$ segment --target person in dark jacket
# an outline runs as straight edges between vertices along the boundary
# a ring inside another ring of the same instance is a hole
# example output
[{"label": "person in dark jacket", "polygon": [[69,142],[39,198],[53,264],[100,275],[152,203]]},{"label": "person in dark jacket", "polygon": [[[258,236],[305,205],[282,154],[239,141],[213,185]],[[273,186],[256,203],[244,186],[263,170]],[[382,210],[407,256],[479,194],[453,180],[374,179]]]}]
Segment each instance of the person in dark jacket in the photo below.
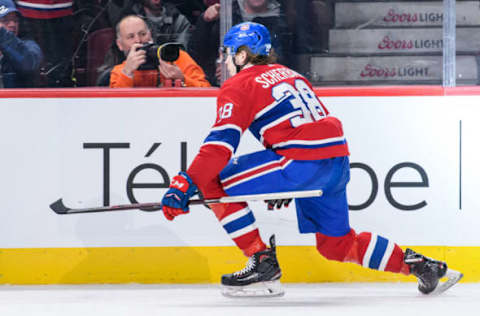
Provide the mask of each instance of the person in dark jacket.
[{"label": "person in dark jacket", "polygon": [[22,39],[18,37],[19,31],[19,25],[21,16],[12,0],[0,0],[0,88],[18,88],[33,87],[36,79],[39,74],[40,64],[43,58],[42,52],[38,44],[32,40]]},{"label": "person in dark jacket", "polygon": [[40,47],[44,55],[44,60],[40,68],[45,75],[42,84],[51,87],[70,87],[74,86],[74,82],[71,77],[73,48],[76,42],[74,31],[75,22],[73,12],[73,0],[16,0],[16,6],[22,17],[21,31],[27,33]]}]

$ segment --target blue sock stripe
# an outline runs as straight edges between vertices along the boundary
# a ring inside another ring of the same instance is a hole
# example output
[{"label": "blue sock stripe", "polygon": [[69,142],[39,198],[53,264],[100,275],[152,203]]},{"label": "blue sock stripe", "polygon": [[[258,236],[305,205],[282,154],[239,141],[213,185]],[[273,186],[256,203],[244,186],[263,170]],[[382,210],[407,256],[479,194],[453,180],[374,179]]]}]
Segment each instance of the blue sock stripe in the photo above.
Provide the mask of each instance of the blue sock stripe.
[{"label": "blue sock stripe", "polygon": [[251,211],[245,215],[223,226],[226,231],[230,234],[254,223],[255,219],[253,214]]},{"label": "blue sock stripe", "polygon": [[378,269],[380,265],[385,252],[388,245],[388,240],[378,235],[374,250],[370,259],[369,266],[369,268],[376,269]]}]

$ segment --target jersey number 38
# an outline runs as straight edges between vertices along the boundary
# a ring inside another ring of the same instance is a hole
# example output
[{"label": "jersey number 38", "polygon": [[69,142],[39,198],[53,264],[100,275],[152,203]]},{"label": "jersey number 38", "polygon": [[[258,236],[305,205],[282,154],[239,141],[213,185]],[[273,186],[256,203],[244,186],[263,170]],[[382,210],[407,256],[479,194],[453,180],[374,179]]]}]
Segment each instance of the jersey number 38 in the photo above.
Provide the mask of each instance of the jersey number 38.
[{"label": "jersey number 38", "polygon": [[294,85],[296,86],[284,82],[277,85],[272,88],[272,93],[273,97],[278,103],[285,102],[289,102],[298,114],[292,117],[290,121],[293,127],[296,127],[306,123],[317,121],[326,117],[326,112],[312,89],[302,79],[296,79]]}]

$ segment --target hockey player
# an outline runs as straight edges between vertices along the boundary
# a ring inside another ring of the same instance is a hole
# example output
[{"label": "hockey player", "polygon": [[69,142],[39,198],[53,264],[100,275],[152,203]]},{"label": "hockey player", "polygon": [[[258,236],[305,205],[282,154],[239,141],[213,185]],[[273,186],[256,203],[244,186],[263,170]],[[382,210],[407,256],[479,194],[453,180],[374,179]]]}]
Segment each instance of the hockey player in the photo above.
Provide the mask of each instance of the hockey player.
[{"label": "hockey player", "polygon": [[[349,153],[341,122],[331,115],[316,95],[307,79],[296,72],[274,62],[268,30],[261,24],[246,22],[232,27],[224,37],[224,52],[227,69],[232,77],[223,84],[218,95],[216,121],[188,170],[175,176],[162,201],[164,214],[169,221],[189,211],[188,200],[199,191],[208,199],[224,196],[321,189],[323,197],[295,199],[299,229],[301,233],[314,233],[316,237],[316,247],[323,256],[331,260],[356,263],[368,268],[408,275],[413,273],[418,279],[420,292],[430,294],[437,288],[440,279],[448,274],[450,280],[442,284],[442,291],[457,282],[462,277],[460,273],[447,269],[446,263],[430,259],[409,249],[404,252],[399,246],[386,238],[369,232],[358,233],[350,227],[346,191],[346,186],[349,179]],[[221,282],[224,287],[224,294],[232,296],[264,295],[269,296],[282,295],[283,291],[279,285],[281,272],[276,256],[274,236],[270,237],[270,248],[265,245],[255,224],[255,218],[247,203],[209,204],[209,206],[230,237],[249,259],[245,268],[240,271],[222,276]],[[240,141],[241,135],[248,129],[265,146],[265,150],[245,155],[231,159]],[[283,205],[289,201],[274,201],[269,204]]]}]

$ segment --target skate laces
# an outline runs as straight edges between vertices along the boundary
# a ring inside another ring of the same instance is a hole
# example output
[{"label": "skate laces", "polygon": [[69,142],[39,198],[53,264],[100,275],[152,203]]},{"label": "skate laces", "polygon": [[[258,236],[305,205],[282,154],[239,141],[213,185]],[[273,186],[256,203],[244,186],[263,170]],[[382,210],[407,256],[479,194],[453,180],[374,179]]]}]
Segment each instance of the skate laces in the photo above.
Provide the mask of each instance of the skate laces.
[{"label": "skate laces", "polygon": [[238,276],[245,274],[249,272],[254,268],[256,263],[255,256],[253,256],[248,259],[246,267],[239,271],[233,273],[233,275]]}]

